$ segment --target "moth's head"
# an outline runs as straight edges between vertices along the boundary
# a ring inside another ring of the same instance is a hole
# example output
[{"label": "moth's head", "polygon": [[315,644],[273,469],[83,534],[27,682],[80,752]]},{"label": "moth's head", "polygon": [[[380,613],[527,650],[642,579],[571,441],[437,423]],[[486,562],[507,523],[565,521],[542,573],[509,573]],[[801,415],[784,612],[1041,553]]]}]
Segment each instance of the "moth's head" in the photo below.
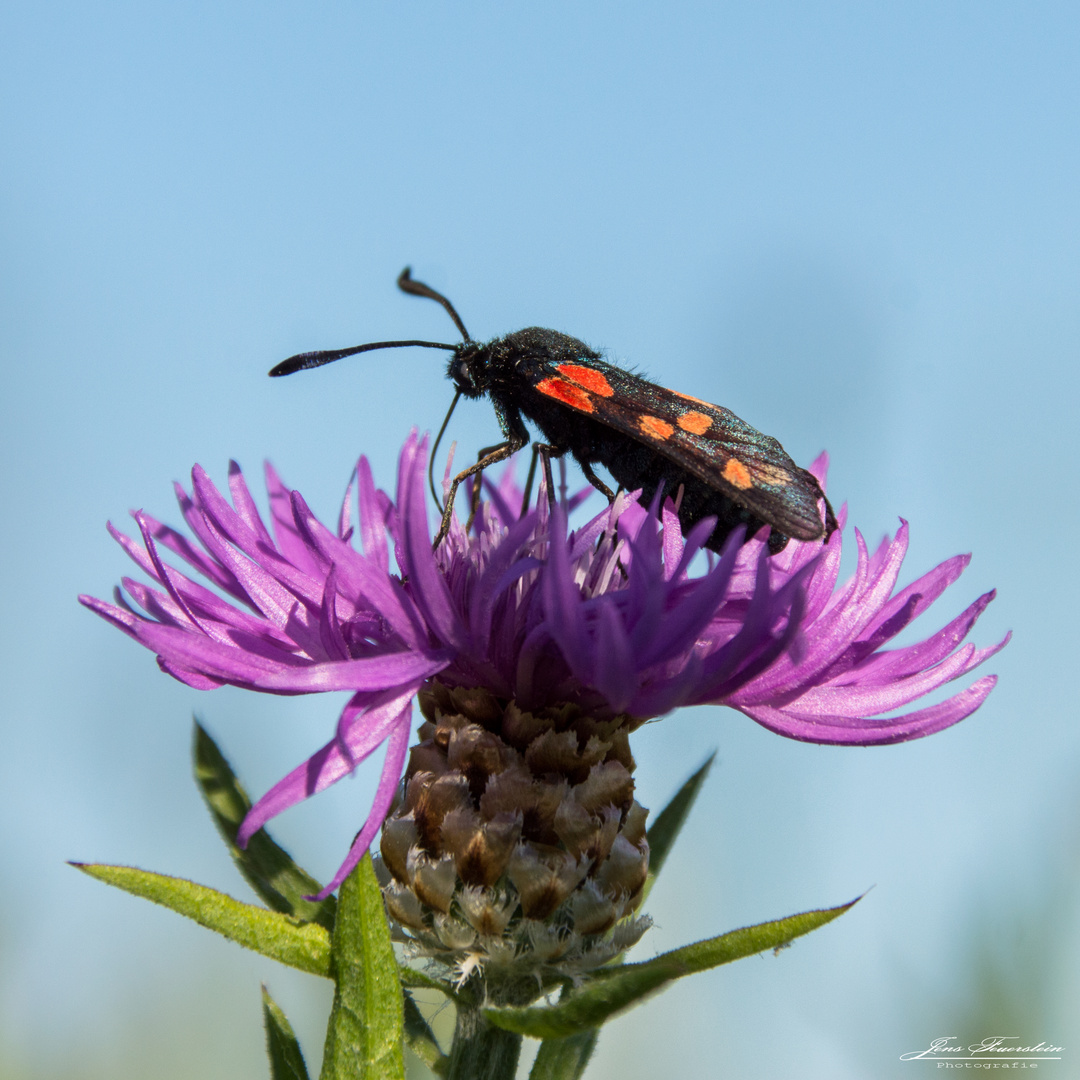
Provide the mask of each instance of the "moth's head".
[{"label": "moth's head", "polygon": [[486,394],[489,384],[488,376],[490,353],[490,345],[467,340],[455,348],[448,362],[447,375],[461,395],[474,400]]}]

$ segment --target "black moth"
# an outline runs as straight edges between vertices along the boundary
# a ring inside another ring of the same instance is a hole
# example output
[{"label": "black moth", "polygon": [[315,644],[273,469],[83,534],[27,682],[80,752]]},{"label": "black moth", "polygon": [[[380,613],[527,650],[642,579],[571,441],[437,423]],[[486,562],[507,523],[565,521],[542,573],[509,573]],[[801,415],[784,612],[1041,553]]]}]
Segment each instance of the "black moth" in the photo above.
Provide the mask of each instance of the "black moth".
[{"label": "black moth", "polygon": [[[477,463],[454,477],[434,546],[447,534],[457,489],[464,480],[509,457],[531,441],[522,417],[533,422],[547,442],[535,444],[526,490],[526,505],[538,455],[545,473],[549,498],[555,498],[549,459],[571,453],[592,485],[612,501],[615,493],[592,471],[595,464],[603,464],[623,490],[641,489],[646,504],[660,487],[677,499],[683,531],[708,516],[717,522],[705,546],[718,552],[733,529],[745,524],[747,538],[765,525],[772,526],[767,546],[774,555],[793,537],[802,541],[828,540],[838,522],[815,476],[795,464],[778,441],[757,431],[726,409],[662,387],[607,362],[581,341],[556,331],[531,327],[485,343],[473,341],[449,299],[411,277],[407,267],[397,279],[402,291],[436,300],[446,309],[464,339],[460,345],[415,340],[375,342],[341,350],[300,353],[280,363],[269,374],[278,377],[370,350],[416,346],[450,351],[447,374],[457,391],[440,431],[438,442],[460,397],[491,399],[505,440],[481,452]],[[480,487],[474,484],[474,511]],[[824,501],[824,521],[818,502]]]}]

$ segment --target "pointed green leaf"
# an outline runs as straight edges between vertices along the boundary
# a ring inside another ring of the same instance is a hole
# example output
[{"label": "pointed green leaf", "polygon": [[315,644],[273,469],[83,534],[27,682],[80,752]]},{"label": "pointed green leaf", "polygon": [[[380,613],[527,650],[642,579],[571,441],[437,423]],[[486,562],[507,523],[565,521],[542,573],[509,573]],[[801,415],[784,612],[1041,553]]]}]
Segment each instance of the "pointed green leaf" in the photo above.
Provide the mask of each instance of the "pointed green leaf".
[{"label": "pointed green leaf", "polygon": [[[599,1028],[595,1027],[564,1038],[546,1038],[542,1042],[530,1073],[530,1080],[579,1080],[595,1048],[600,1033]],[[559,999],[563,1002],[573,991],[573,984],[565,984]],[[614,961],[613,966],[620,966],[623,962],[621,957]]]},{"label": "pointed green leaf", "polygon": [[261,829],[250,838],[246,849],[240,849],[237,842],[238,830],[252,804],[229,764],[212,738],[196,720],[194,724],[193,759],[195,778],[216,825],[241,873],[256,893],[271,909],[321,924],[330,932],[333,928],[336,899],[331,896],[320,902],[303,899],[320,892],[322,885],[299,867],[281,847],[273,841],[265,829]]},{"label": "pointed green leaf", "polygon": [[431,1070],[440,1076],[445,1073],[448,1059],[442,1052],[430,1027],[417,1006],[411,994],[404,991],[404,1029],[407,1045]]},{"label": "pointed green leaf", "polygon": [[671,800],[659,814],[647,833],[649,847],[650,873],[654,876],[658,875],[697,797],[716,756],[715,750],[694,774],[690,776]]},{"label": "pointed green leaf", "polygon": [[262,991],[263,1011],[268,1053],[271,1070],[271,1080],[310,1080],[299,1044],[284,1013],[274,1001],[264,985]]},{"label": "pointed green leaf", "polygon": [[548,1038],[543,1040],[529,1075],[529,1080],[579,1080],[583,1073],[593,1052],[599,1036],[599,1028],[592,1028],[586,1031],[560,1039]]},{"label": "pointed green leaf", "polygon": [[452,985],[428,975],[406,965],[400,965],[399,970],[399,976],[402,986],[414,989],[428,989],[437,991],[449,997],[456,1002],[472,1002],[472,996],[469,992],[456,990]]},{"label": "pointed green leaf", "polygon": [[565,1038],[599,1026],[615,1014],[676,979],[772,948],[777,948],[831,921],[850,908],[858,900],[829,909],[812,911],[741,929],[677,949],[642,963],[621,966],[601,973],[578,989],[572,990],[553,1006],[488,1008],[484,1012],[491,1023],[512,1031],[538,1038]]},{"label": "pointed green leaf", "polygon": [[335,927],[332,938],[331,963],[336,989],[325,1045],[321,1080],[403,1080],[403,994],[380,890],[369,854],[365,856],[340,888]]},{"label": "pointed green leaf", "polygon": [[247,948],[285,964],[316,975],[328,976],[330,972],[330,936],[323,927],[237,900],[216,890],[179,878],[154,873],[131,867],[72,863],[77,868],[97,879],[169,908]]}]

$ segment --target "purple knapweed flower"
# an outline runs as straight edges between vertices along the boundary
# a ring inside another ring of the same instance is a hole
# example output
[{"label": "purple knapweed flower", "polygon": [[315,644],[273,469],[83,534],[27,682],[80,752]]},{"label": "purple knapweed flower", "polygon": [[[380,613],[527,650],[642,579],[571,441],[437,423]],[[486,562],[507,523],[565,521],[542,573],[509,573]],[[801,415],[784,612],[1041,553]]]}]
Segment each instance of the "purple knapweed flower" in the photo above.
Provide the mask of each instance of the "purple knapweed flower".
[{"label": "purple knapweed flower", "polygon": [[[916,739],[958,722],[979,707],[996,681],[987,675],[945,701],[898,716],[879,718],[970,672],[1006,643],[980,650],[962,642],[995,593],[987,593],[934,635],[916,644],[887,651],[882,647],[930,605],[961,573],[969,558],[955,557],[893,594],[907,545],[907,523],[871,555],[858,531],[856,573],[838,589],[841,529],[826,544],[793,542],[772,558],[763,539],[734,535],[718,557],[707,552],[703,572],[689,572],[712,529],[704,520],[683,537],[672,501],[649,512],[626,495],[569,535],[563,505],[549,515],[545,497],[531,513],[518,517],[521,495],[508,475],[490,491],[471,534],[455,520],[446,541],[432,553],[424,488],[427,443],[412,435],[400,455],[396,503],[375,487],[365,458],[354,473],[360,528],[352,526],[352,483],[335,529],[325,527],[267,464],[271,529],[263,522],[236,463],[229,468],[230,503],[196,465],[190,495],[177,486],[181,512],[201,547],[141,511],[134,513],[143,544],[108,528],[155,586],[122,581],[142,615],[116,590],[116,605],[83,596],[81,602],[157,653],[162,670],[200,690],[228,684],[276,694],[350,691],[333,738],[256,802],[239,831],[242,844],[273,816],[342,778],[386,741],[387,754],[371,813],[326,892],[336,887],[366,851],[393,801],[409,744],[413,698],[435,675],[445,688],[477,688],[528,711],[575,705],[595,716],[655,717],[687,704],[731,705],[778,734],[810,742],[873,745]],[[211,589],[164,563],[165,547],[216,588]],[[824,480],[824,456],[813,469]]]}]

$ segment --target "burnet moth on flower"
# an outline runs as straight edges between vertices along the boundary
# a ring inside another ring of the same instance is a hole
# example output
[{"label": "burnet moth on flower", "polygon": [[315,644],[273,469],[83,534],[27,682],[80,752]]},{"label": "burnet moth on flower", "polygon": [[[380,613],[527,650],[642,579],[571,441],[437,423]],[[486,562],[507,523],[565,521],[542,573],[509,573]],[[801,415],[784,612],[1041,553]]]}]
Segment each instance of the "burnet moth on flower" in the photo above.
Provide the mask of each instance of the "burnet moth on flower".
[{"label": "burnet moth on flower", "polygon": [[[623,490],[641,490],[644,501],[652,498],[660,485],[677,500],[683,530],[709,516],[717,522],[705,546],[718,552],[733,529],[745,524],[747,538],[765,525],[772,526],[768,544],[773,555],[783,549],[790,537],[805,541],[828,540],[838,523],[816,477],[795,464],[777,440],[754,429],[725,408],[665,388],[601,359],[601,355],[578,339],[534,326],[482,344],[472,339],[449,299],[412,277],[408,266],[396,282],[404,292],[432,299],[444,306],[464,340],[459,345],[415,340],[373,342],[346,349],[300,353],[277,364],[268,374],[278,377],[371,350],[416,346],[450,351],[447,375],[457,390],[436,441],[436,448],[461,395],[474,400],[486,395],[493,404],[505,440],[480,452],[478,463],[458,474],[451,484],[435,546],[447,535],[458,485],[530,444],[524,418],[536,425],[546,441],[535,445],[526,491],[527,504],[538,456],[544,470],[550,499],[555,496],[549,459],[571,453],[591,484],[612,501],[615,493],[592,471],[595,464],[603,465]],[[474,513],[480,488],[474,484]]]}]

